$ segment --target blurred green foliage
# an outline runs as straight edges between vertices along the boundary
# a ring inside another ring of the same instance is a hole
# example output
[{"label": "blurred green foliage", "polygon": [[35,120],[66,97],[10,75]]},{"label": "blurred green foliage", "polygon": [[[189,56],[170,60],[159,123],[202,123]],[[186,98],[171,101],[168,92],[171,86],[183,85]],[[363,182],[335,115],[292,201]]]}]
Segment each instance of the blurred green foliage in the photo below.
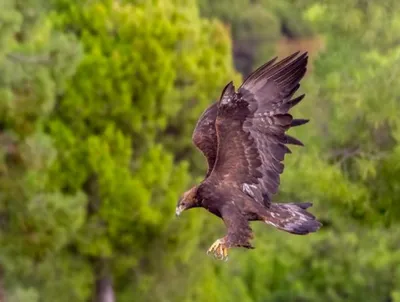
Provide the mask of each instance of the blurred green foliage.
[{"label": "blurred green foliage", "polygon": [[314,28],[310,23],[306,21],[296,8],[293,1],[259,0],[222,0],[218,1],[210,0],[199,0],[199,5],[201,14],[209,18],[216,18],[221,20],[228,24],[232,35],[233,49],[236,67],[242,74],[247,75],[252,71],[265,62],[271,55],[276,56],[275,47],[280,38],[285,35],[291,38],[296,38],[312,36],[314,32]]},{"label": "blurred green foliage", "polygon": [[[400,301],[400,193],[400,121],[398,117],[400,89],[396,83],[400,70],[400,4],[394,0],[378,1],[347,0],[343,1],[204,0],[100,0],[2,0],[0,15],[0,301],[111,301],[104,298],[109,290],[121,301]],[[178,221],[173,214],[179,194],[201,178],[206,168],[205,158],[191,145],[191,132],[200,113],[218,96],[223,86],[232,79],[239,84],[241,77],[234,69],[233,64],[244,75],[286,47],[304,48],[304,38],[321,45],[311,51],[310,70],[300,90],[308,95],[295,112],[296,116],[312,119],[310,123],[291,132],[305,143],[306,148],[297,148],[286,158],[281,190],[277,199],[283,201],[314,201],[313,211],[324,223],[324,228],[312,235],[300,237],[284,233],[261,224],[255,224],[255,251],[233,250],[227,263],[218,263],[205,256],[205,249],[224,232],[223,222],[201,210],[188,211]]]}]

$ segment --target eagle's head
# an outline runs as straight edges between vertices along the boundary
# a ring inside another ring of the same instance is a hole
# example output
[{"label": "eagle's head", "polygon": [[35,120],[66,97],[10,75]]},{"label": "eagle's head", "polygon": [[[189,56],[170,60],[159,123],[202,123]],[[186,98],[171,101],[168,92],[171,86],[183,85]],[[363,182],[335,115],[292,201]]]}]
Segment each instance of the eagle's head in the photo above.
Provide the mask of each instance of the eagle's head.
[{"label": "eagle's head", "polygon": [[199,207],[200,205],[196,197],[197,193],[197,187],[192,187],[191,189],[185,192],[179,200],[176,209],[176,216],[178,216],[185,210],[196,207]]}]

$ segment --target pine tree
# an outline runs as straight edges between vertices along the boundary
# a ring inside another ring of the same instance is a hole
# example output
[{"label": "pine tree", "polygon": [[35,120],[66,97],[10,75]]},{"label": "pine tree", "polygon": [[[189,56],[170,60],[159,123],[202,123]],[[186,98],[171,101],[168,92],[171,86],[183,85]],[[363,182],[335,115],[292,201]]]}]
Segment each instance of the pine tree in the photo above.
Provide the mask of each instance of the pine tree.
[{"label": "pine tree", "polygon": [[[84,56],[75,75],[69,82],[64,94],[58,98],[56,111],[47,126],[59,152],[60,161],[53,165],[54,184],[73,194],[84,193],[88,200],[84,226],[79,230],[71,247],[78,258],[86,259],[92,268],[95,301],[114,301],[116,295],[119,301],[131,301],[133,290],[142,300],[159,300],[162,292],[171,290],[168,286],[149,292],[166,274],[174,274],[169,265],[185,262],[193,255],[201,229],[202,218],[196,218],[183,229],[178,229],[174,217],[174,210],[178,197],[190,180],[187,163],[181,160],[191,142],[191,132],[201,111],[218,97],[217,91],[234,75],[231,66],[229,37],[224,27],[218,22],[201,19],[193,1],[179,2],[168,0],[147,2],[123,1],[68,1],[56,0],[57,14],[53,17],[59,29],[74,32],[83,44]],[[182,274],[181,282],[189,282],[188,278]]]},{"label": "pine tree", "polygon": [[82,50],[76,40],[72,37],[54,30],[51,20],[47,17],[44,5],[47,1],[35,0],[28,1],[4,0],[0,14],[0,193],[0,259],[1,283],[6,289],[0,289],[1,295],[7,296],[10,301],[38,301],[40,294],[35,285],[44,276],[40,270],[49,266],[53,256],[63,249],[83,222],[85,199],[83,194],[69,194],[60,187],[52,184],[50,173],[51,167],[58,159],[57,149],[43,127],[54,109],[56,95],[62,92],[64,82],[74,71]]}]

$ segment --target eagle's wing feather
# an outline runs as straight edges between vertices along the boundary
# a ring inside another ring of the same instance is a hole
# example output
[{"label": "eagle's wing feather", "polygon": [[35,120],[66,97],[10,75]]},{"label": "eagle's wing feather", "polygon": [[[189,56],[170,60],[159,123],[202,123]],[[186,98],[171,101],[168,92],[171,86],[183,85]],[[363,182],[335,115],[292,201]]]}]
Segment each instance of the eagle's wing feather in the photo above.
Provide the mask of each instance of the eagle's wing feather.
[{"label": "eagle's wing feather", "polygon": [[215,126],[215,122],[217,114],[218,108],[218,103],[214,103],[206,109],[200,117],[198,121],[192,136],[192,140],[195,145],[203,154],[206,158],[208,163],[208,169],[206,177],[210,174],[213,168],[215,162],[217,151],[217,138]]},{"label": "eagle's wing feather", "polygon": [[216,129],[218,141],[218,148],[216,161],[211,175],[221,181],[228,183],[237,187],[260,203],[269,206],[272,194],[276,193],[280,183],[280,175],[283,171],[284,166],[282,162],[286,153],[291,153],[286,144],[302,145],[300,141],[285,134],[290,127],[301,125],[307,122],[307,120],[296,120],[288,113],[289,109],[301,101],[303,96],[290,100],[299,87],[299,83],[305,73],[308,58],[306,53],[300,56],[296,53],[277,63],[273,60],[265,64],[248,77],[236,93],[232,82],[226,86],[220,98],[216,124]]}]

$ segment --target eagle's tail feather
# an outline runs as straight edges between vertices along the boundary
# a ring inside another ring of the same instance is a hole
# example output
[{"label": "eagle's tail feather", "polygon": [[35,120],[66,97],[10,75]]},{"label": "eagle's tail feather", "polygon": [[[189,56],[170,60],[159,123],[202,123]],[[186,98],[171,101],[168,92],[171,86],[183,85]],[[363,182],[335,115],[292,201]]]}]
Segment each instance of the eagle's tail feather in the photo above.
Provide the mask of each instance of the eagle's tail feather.
[{"label": "eagle's tail feather", "polygon": [[303,235],[308,233],[317,231],[322,225],[318,220],[316,220],[315,216],[305,210],[313,204],[308,202],[306,203],[272,203],[269,209],[268,213],[265,218],[265,222],[274,226],[277,228],[293,234]]}]

